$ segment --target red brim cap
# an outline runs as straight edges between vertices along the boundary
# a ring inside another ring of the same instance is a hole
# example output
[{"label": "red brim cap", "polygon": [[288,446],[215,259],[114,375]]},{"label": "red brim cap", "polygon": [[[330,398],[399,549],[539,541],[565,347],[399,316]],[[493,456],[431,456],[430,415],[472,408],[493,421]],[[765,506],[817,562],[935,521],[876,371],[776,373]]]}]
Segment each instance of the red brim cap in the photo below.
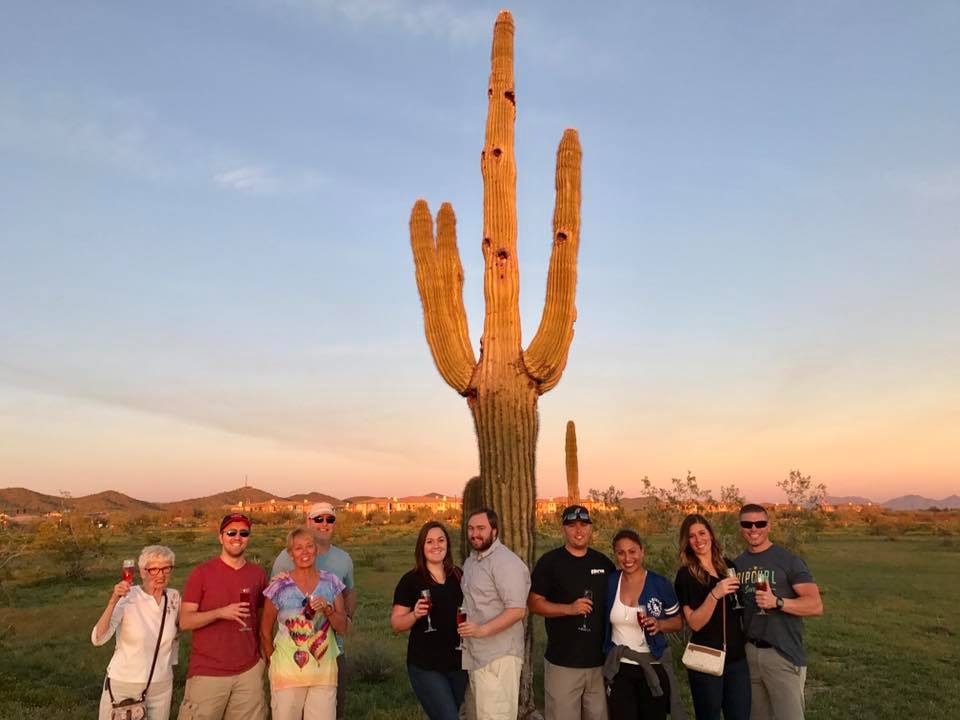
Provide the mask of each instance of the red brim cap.
[{"label": "red brim cap", "polygon": [[236,522],[244,523],[248,528],[252,526],[252,522],[249,517],[241,513],[234,513],[224,516],[220,524],[220,533],[230,524]]}]

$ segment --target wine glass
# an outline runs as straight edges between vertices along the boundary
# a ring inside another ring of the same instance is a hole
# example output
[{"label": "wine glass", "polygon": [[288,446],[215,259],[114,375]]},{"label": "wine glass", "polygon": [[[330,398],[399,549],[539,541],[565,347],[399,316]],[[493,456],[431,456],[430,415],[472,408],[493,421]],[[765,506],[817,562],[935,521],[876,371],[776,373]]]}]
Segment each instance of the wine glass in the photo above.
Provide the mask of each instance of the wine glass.
[{"label": "wine glass", "polygon": [[134,559],[124,559],[122,565],[122,581],[132,585],[134,581],[134,570],[136,566],[136,563]]},{"label": "wine glass", "polygon": [[[731,609],[738,610],[742,610],[743,606],[740,602],[739,595],[739,591],[733,593],[734,604]],[[737,577],[735,568],[727,568],[727,578],[735,578]]]},{"label": "wine glass", "polygon": [[[768,579],[769,575],[769,571],[762,570],[758,570],[757,575],[757,579],[755,584],[756,590],[766,592],[769,588]],[[767,615],[764,609],[758,606],[759,609],[756,615]]]},{"label": "wine glass", "polygon": [[[250,605],[251,601],[251,596],[252,592],[250,587],[242,587],[240,590],[240,602],[248,604],[248,610],[252,613],[253,609]],[[240,631],[243,632],[252,632],[252,627],[250,627],[250,617],[249,615],[243,618],[243,625]]]},{"label": "wine glass", "polygon": [[637,620],[642,630],[647,631],[644,625],[647,615],[646,608],[638,598],[637,614]]},{"label": "wine glass", "polygon": [[[458,627],[467,621],[467,615],[464,606],[458,606],[456,613],[456,623]],[[459,644],[453,649],[460,651],[465,650],[462,635],[459,640]]]},{"label": "wine glass", "polygon": [[426,601],[427,605],[427,613],[428,629],[424,632],[434,632],[437,630],[432,625],[430,614],[432,607],[431,593],[429,589],[423,589],[420,594],[422,599]]},{"label": "wine glass", "polygon": [[[582,625],[578,627],[578,631],[590,632],[590,628],[588,627],[587,622],[588,614],[583,614],[583,621]],[[593,594],[591,589],[585,589],[582,596],[584,599],[593,600]]]}]

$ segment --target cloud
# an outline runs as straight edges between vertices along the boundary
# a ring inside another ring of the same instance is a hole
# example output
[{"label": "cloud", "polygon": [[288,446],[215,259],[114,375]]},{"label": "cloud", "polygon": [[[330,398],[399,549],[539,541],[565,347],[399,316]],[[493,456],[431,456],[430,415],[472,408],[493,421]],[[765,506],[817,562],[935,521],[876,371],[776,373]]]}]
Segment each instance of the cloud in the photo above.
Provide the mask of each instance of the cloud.
[{"label": "cloud", "polygon": [[214,174],[212,178],[215,184],[227,189],[243,193],[256,194],[303,193],[315,190],[324,184],[324,178],[316,171],[294,171],[280,176],[261,166],[248,165]]},{"label": "cloud", "polygon": [[960,199],[960,168],[921,174],[888,174],[886,178],[891,185],[914,196],[927,201],[954,201]]},{"label": "cloud", "polygon": [[[430,35],[444,38],[452,42],[472,44],[479,42],[488,43],[493,20],[488,9],[470,9],[468,4],[442,0],[425,0],[417,3],[406,0],[287,0],[286,4],[324,20],[339,18],[357,27],[368,26],[394,27],[412,35]],[[260,3],[269,8],[277,6],[274,0],[268,3]]]}]

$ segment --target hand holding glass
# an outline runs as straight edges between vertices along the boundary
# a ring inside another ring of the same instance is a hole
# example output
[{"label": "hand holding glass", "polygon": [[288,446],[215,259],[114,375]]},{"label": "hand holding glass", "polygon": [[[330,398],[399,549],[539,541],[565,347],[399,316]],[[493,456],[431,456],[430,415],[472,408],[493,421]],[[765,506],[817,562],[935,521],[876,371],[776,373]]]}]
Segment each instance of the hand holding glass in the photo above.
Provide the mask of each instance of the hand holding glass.
[{"label": "hand holding glass", "polygon": [[[585,613],[583,616],[583,621],[582,625],[578,627],[578,630],[585,632],[590,632],[590,628],[588,627],[587,622],[588,614]],[[591,589],[585,589],[582,597],[592,602],[593,598],[593,594]]]},{"label": "hand holding glass", "polygon": [[[467,616],[464,606],[458,606],[456,614],[456,623],[458,627],[463,624],[467,621]],[[462,637],[459,638],[459,643],[454,649],[461,651],[465,649]]]},{"label": "hand holding glass", "polygon": [[432,626],[432,622],[430,614],[432,607],[431,593],[429,589],[423,589],[420,594],[422,599],[426,602],[427,608],[427,615],[428,627],[425,633],[434,632],[437,630]]},{"label": "hand holding glass", "polygon": [[[741,602],[740,604],[739,592],[736,590],[733,594],[734,602],[732,609],[737,610],[743,609]],[[727,568],[727,577],[733,579],[737,579],[736,569],[732,568]]]},{"label": "hand holding glass", "polygon": [[[756,590],[762,592],[768,591],[769,587],[768,579],[769,575],[769,571],[760,570],[757,574],[757,579],[755,585]],[[759,609],[756,615],[765,615],[767,614],[763,608],[758,606]]]}]

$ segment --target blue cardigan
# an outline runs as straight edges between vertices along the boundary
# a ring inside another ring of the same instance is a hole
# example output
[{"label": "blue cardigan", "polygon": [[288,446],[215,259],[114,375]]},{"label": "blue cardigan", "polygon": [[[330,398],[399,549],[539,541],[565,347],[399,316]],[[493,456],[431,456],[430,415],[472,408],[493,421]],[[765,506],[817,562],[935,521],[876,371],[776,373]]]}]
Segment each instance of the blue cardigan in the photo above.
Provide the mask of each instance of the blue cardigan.
[{"label": "blue cardigan", "polygon": [[[649,616],[660,619],[673,617],[679,614],[680,608],[672,583],[664,577],[647,569],[647,576],[640,599],[643,603]],[[604,653],[609,652],[613,645],[612,638],[612,625],[610,621],[610,614],[615,601],[622,571],[618,570],[609,576],[604,621]],[[668,641],[662,632],[655,635],[646,634],[646,639],[652,654],[659,659],[668,646]]]}]

